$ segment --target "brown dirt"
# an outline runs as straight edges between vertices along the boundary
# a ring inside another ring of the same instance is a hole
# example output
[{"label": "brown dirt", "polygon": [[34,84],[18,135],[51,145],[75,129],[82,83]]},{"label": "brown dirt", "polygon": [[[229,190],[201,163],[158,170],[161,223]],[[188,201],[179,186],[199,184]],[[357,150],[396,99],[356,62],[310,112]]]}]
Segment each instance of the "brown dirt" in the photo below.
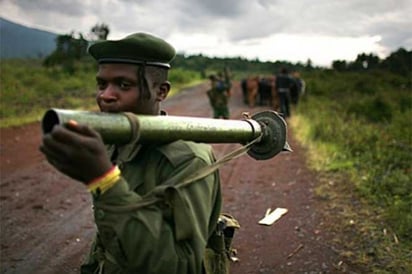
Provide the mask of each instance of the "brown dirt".
[{"label": "brown dirt", "polygon": [[[314,189],[317,184],[317,176],[306,167],[304,150],[289,133],[289,142],[294,151],[290,153],[281,154],[269,160],[257,161],[245,155],[228,163],[221,170],[224,200],[224,211],[233,215],[239,220],[241,227],[237,232],[233,243],[238,252],[239,262],[232,264],[231,274],[283,273],[359,273],[342,260],[331,244],[332,235],[327,230],[328,225],[322,215],[322,207],[328,206],[316,200]],[[78,273],[80,264],[88,249],[95,230],[92,217],[90,197],[84,186],[60,174],[47,164],[43,156],[38,151],[41,135],[39,122],[21,127],[1,129],[0,164],[1,179],[0,186],[1,241],[0,252],[1,273]],[[212,112],[205,94],[206,84],[187,90],[167,100],[163,107],[172,115],[184,115],[200,117],[211,117]],[[242,96],[237,83],[230,104],[232,119],[239,119],[243,111],[255,113],[269,108],[261,106],[250,109],[242,103]],[[288,208],[288,213],[270,227],[257,224],[268,208],[274,209],[278,207]],[[214,146],[218,158],[238,147],[238,144],[219,144]]]}]

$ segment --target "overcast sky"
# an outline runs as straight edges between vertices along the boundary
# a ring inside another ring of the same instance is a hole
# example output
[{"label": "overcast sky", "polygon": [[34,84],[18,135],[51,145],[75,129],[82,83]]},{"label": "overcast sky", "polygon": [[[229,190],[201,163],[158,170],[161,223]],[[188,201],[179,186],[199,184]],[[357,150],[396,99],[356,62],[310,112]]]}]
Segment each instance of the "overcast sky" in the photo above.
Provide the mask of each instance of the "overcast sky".
[{"label": "overcast sky", "polygon": [[0,16],[17,23],[61,34],[67,34],[73,31],[82,33],[87,36],[93,26],[98,23],[106,23],[110,30],[109,39],[119,39],[131,33],[141,31],[153,33],[166,39],[181,53],[221,57],[241,57],[249,59],[257,58],[261,61],[274,61],[283,60],[306,63],[309,58],[314,65],[329,66],[333,60],[341,60],[354,61],[358,53],[372,53],[384,58],[390,53],[402,47],[408,50],[412,50],[412,0],[187,0],[32,0],[0,0]]}]

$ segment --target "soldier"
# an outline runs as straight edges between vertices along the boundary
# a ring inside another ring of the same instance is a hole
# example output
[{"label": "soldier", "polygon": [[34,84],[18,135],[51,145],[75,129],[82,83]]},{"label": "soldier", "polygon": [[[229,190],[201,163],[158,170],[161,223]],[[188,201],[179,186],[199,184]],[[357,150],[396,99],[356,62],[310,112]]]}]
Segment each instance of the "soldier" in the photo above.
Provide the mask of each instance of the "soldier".
[{"label": "soldier", "polygon": [[[105,147],[100,135],[90,127],[71,121],[64,126],[56,125],[50,133],[44,136],[40,148],[50,164],[63,173],[84,184],[91,194],[97,233],[87,260],[81,268],[81,273],[151,273],[168,274],[204,273],[205,269],[204,256],[208,239],[215,231],[221,208],[221,197],[220,180],[218,170],[183,186],[179,186],[180,182],[196,171],[206,168],[215,160],[209,145],[185,141],[178,141],[162,145],[142,145],[134,142],[121,146],[113,145]],[[93,44],[88,51],[98,64],[96,100],[101,112],[132,112],[136,114],[157,115],[161,114],[160,105],[168,94],[171,85],[167,79],[169,64],[176,54],[174,48],[164,40],[146,33],[136,33],[119,40],[104,41]]]},{"label": "soldier", "polygon": [[231,77],[232,79],[232,74],[228,66],[225,66],[223,70],[223,78],[227,87],[227,91],[229,96],[231,96],[232,84]]},{"label": "soldier", "polygon": [[280,74],[276,75],[276,81],[275,85],[277,93],[279,97],[280,107],[280,111],[284,118],[288,118],[291,116],[290,103],[290,90],[293,86],[295,82],[294,81],[290,76],[288,71],[286,68],[282,68],[280,72]]},{"label": "soldier", "polygon": [[257,94],[258,96],[259,84],[259,76],[249,76],[246,83],[248,102],[248,106],[251,108],[255,107],[256,100]]},{"label": "soldier", "polygon": [[229,90],[228,86],[224,80],[219,77],[215,75],[209,76],[211,86],[207,93],[208,97],[211,105],[213,109],[213,117],[217,119],[221,118],[225,119],[229,119],[229,111],[228,104],[230,96]]}]

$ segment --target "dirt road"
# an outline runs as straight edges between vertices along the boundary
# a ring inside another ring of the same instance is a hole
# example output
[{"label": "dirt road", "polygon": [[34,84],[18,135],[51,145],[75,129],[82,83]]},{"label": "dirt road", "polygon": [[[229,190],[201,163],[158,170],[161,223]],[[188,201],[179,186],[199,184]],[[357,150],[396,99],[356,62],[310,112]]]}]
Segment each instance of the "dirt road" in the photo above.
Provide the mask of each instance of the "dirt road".
[{"label": "dirt road", "polygon": [[[306,167],[303,150],[289,134],[289,142],[294,152],[279,155],[267,161],[257,161],[246,155],[230,162],[221,169],[224,200],[224,211],[233,215],[239,220],[241,227],[237,232],[233,243],[238,252],[239,262],[232,264],[232,274],[281,273],[358,273],[346,267],[329,243],[330,235],[322,228],[327,227],[322,222],[322,209],[314,196],[313,190],[317,182],[316,175]],[[48,165],[38,150],[41,135],[39,122],[24,127],[5,129],[1,129],[0,163],[1,178],[0,187],[1,241],[0,252],[1,273],[78,273],[80,264],[87,251],[95,230],[91,212],[91,199],[84,186],[60,174]],[[205,93],[207,83],[187,90],[180,94],[167,100],[163,106],[170,115],[184,115],[200,117],[211,117],[211,111]],[[239,85],[236,83],[230,105],[232,119],[240,119],[242,111],[248,111],[252,114],[269,108],[262,106],[250,109],[243,104]],[[264,226],[257,224],[268,208],[274,209],[278,207],[287,208],[289,212],[271,226]],[[213,145],[218,158],[238,147],[237,143]]]}]

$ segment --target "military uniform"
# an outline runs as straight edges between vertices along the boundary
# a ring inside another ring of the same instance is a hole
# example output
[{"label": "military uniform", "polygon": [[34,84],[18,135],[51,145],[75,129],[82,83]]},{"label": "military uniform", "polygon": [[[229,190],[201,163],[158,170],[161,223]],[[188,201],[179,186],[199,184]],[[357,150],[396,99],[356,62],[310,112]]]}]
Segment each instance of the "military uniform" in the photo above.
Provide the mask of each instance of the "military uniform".
[{"label": "military uniform", "polygon": [[[104,273],[162,273],[175,274],[191,273],[196,274],[201,273],[203,257],[207,240],[214,230],[218,219],[221,207],[220,181],[218,171],[181,189],[175,187],[181,181],[196,171],[212,163],[214,159],[209,145],[181,141],[177,141],[170,144],[159,146],[148,145],[141,147],[135,143],[116,151],[115,161],[122,170],[122,179],[102,196],[93,198],[94,214],[98,232],[97,238],[86,264],[82,266],[82,273],[98,273],[99,266],[103,265]],[[150,192],[154,193],[163,200],[155,204],[137,209],[126,208],[137,204]],[[113,156],[115,152],[114,147],[110,147],[109,153]]]},{"label": "military uniform", "polygon": [[286,69],[282,69],[280,75],[279,73],[276,77],[276,82],[275,84],[278,96],[279,96],[280,107],[280,111],[286,119],[287,118],[291,116],[290,101],[290,89],[293,85],[294,83],[293,79],[289,76],[288,72]]},{"label": "military uniform", "polygon": [[229,96],[228,91],[229,87],[224,81],[220,80],[213,75],[209,77],[212,82],[212,84],[211,88],[207,92],[209,99],[211,105],[213,110],[213,116],[214,118],[218,118],[222,117],[225,119],[229,119],[229,110],[228,106]]},{"label": "military uniform", "polygon": [[[213,172],[203,178],[191,181],[183,186],[181,183],[195,172],[205,168],[215,161],[210,145],[184,141],[178,141],[167,144],[157,145],[131,143],[122,147],[108,146],[108,153],[113,163],[119,167],[122,176],[102,195],[98,191],[93,194],[93,207],[97,233],[89,255],[81,269],[81,273],[119,273],[198,274],[204,272],[203,262],[208,239],[215,231],[221,208],[220,180],[218,171]],[[88,51],[100,64],[109,63],[126,63],[139,65],[139,77],[144,80],[144,66],[155,66],[169,68],[169,64],[175,53],[174,49],[163,40],[148,34],[138,33],[117,41],[104,41],[91,46]]]}]

